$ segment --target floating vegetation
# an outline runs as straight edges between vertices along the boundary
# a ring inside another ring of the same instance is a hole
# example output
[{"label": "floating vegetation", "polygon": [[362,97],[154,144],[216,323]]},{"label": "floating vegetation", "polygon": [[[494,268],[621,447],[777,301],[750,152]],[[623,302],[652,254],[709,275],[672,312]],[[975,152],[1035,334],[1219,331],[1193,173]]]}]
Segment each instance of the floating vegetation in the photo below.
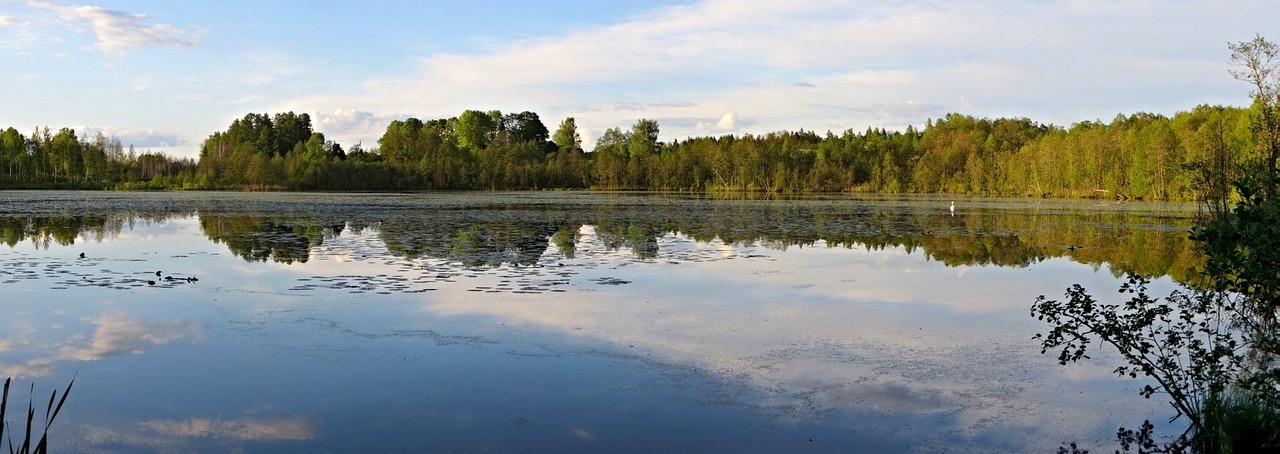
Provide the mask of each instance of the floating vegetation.
[{"label": "floating vegetation", "polygon": [[612,277],[605,277],[603,278],[592,279],[592,281],[602,285],[622,285],[628,284],[632,283],[629,281]]},{"label": "floating vegetation", "polygon": [[[1028,203],[1007,199],[969,202],[963,217],[946,216],[944,206],[910,198],[822,199],[785,201],[709,200],[678,194],[609,195],[516,193],[506,196],[466,193],[427,196],[324,194],[278,197],[250,194],[183,196],[166,194],[153,198],[106,196],[68,212],[64,201],[20,204],[20,210],[0,216],[0,232],[11,246],[27,238],[40,244],[50,238],[67,245],[104,231],[117,235],[135,222],[156,223],[198,215],[202,234],[244,260],[302,264],[314,259],[381,263],[397,270],[382,276],[320,276],[298,281],[289,291],[339,290],[348,292],[421,293],[482,276],[511,280],[513,285],[471,289],[486,292],[541,293],[561,291],[575,276],[601,268],[648,262],[670,265],[745,258],[771,260],[754,248],[855,247],[874,250],[898,246],[952,266],[991,264],[1022,267],[1059,255],[1096,266],[1107,262],[1114,274],[1170,275],[1181,281],[1192,267],[1185,231],[1168,226],[1190,224],[1192,212],[1158,211],[1159,204],[1095,207],[1061,201]],[[72,253],[63,259],[19,257],[0,262],[0,285],[35,279],[49,280],[51,288],[96,287],[108,289],[173,288],[197,283],[197,276],[178,272],[146,276],[143,257],[101,257]],[[164,253],[170,260],[201,259],[201,253]],[[539,283],[556,279],[565,280],[552,286]],[[599,285],[623,285],[605,278]],[[717,245],[738,247],[734,254]]]}]

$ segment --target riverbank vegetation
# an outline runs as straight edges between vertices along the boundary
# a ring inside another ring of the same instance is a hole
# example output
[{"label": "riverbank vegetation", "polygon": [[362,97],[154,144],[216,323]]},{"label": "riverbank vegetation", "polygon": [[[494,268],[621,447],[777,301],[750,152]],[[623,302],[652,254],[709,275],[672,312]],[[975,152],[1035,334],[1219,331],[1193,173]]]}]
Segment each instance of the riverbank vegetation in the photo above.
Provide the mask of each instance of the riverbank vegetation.
[{"label": "riverbank vegetation", "polygon": [[[1250,84],[1254,103],[1249,115],[1250,148],[1241,150],[1244,159],[1227,159],[1226,154],[1208,163],[1201,175],[1215,177],[1197,186],[1204,215],[1190,237],[1203,259],[1202,278],[1163,298],[1148,295],[1145,278],[1133,277],[1120,290],[1128,301],[1114,302],[1096,298],[1079,285],[1072,286],[1061,301],[1038,297],[1031,313],[1053,327],[1041,336],[1043,352],[1056,352],[1061,364],[1087,359],[1094,341],[1118,352],[1125,362],[1115,370],[1116,374],[1147,379],[1140,392],[1143,396],[1166,395],[1175,412],[1174,419],[1185,417],[1187,431],[1171,439],[1160,438],[1148,420],[1136,430],[1120,428],[1118,435],[1123,447],[1145,452],[1193,452],[1197,453],[1268,452],[1280,451],[1280,331],[1276,327],[1280,309],[1280,207],[1280,47],[1259,36],[1250,41],[1231,44],[1234,77]],[[1210,147],[1231,150],[1220,143]]]},{"label": "riverbank vegetation", "polygon": [[465,111],[456,117],[426,120],[411,118],[391,122],[375,147],[343,146],[313,128],[309,115],[290,112],[271,115],[251,113],[209,136],[202,144],[198,161],[124,148],[116,137],[79,137],[74,130],[39,128],[28,137],[11,127],[0,132],[0,188],[230,189],[235,190],[321,190],[582,189],[683,191],[953,193],[978,195],[1163,200],[1192,200],[1197,196],[1189,188],[1204,186],[1207,174],[1223,188],[1233,167],[1256,159],[1256,136],[1250,131],[1259,109],[1203,105],[1170,117],[1148,113],[1118,115],[1109,121],[1083,121],[1067,127],[1042,124],[1026,118],[986,119],[957,113],[897,132],[878,128],[837,132],[792,131],[658,141],[659,122],[641,118],[629,130],[607,129],[589,151],[584,149],[573,117],[562,120],[553,134],[534,112]]}]

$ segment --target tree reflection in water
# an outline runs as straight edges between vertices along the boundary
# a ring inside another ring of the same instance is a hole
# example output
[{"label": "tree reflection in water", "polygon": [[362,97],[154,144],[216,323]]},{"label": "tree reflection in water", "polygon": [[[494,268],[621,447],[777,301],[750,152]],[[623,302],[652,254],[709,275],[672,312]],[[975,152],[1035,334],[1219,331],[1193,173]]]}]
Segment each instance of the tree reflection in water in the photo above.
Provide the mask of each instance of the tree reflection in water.
[{"label": "tree reflection in water", "polygon": [[976,205],[958,217],[946,216],[945,210],[910,203],[834,200],[751,201],[640,197],[573,196],[570,204],[555,204],[555,195],[537,203],[453,202],[364,205],[350,200],[296,204],[283,211],[277,203],[213,204],[197,199],[178,204],[129,205],[0,214],[0,238],[10,247],[29,240],[39,247],[108,240],[136,223],[162,223],[169,219],[198,216],[203,234],[247,261],[306,262],[314,248],[339,235],[374,231],[392,255],[409,259],[430,258],[453,261],[465,267],[536,264],[552,245],[567,258],[574,258],[582,226],[593,226],[599,241],[610,251],[628,249],[640,260],[660,257],[659,238],[676,233],[703,243],[719,240],[727,244],[755,244],[778,249],[819,246],[878,249],[899,247],[951,266],[992,265],[1021,268],[1050,258],[1063,257],[1100,268],[1105,263],[1115,275],[1169,276],[1183,282],[1198,263],[1186,237],[1192,213],[1116,209],[1094,210]]}]

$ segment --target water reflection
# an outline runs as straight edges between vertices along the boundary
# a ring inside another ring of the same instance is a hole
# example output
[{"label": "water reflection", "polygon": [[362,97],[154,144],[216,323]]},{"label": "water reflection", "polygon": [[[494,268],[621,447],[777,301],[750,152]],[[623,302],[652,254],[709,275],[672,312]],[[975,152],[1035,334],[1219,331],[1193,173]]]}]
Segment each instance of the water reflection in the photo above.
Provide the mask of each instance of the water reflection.
[{"label": "water reflection", "polygon": [[200,215],[201,231],[212,241],[226,245],[234,254],[248,261],[265,261],[269,260],[279,263],[307,262],[311,247],[320,246],[326,238],[330,238],[342,232],[346,223],[325,225],[322,220],[300,217],[282,218],[255,216],[232,216],[216,214]]},{"label": "water reflection", "polygon": [[315,437],[317,431],[312,423],[300,418],[268,420],[260,420],[249,418],[233,420],[202,418],[193,418],[179,421],[151,420],[140,422],[141,426],[159,435],[173,437],[201,437],[224,438],[243,441],[290,441],[307,440]]},{"label": "water reflection", "polygon": [[[1054,450],[1059,441],[1109,440],[1116,427],[1160,404],[1138,399],[1103,363],[1060,368],[1028,341],[1038,327],[1025,311],[1033,296],[1077,283],[1104,288],[1127,268],[1165,274],[1179,268],[1189,213],[1130,207],[978,201],[951,216],[943,201],[889,199],[756,201],[560,194],[337,195],[159,194],[72,207],[64,223],[113,233],[0,251],[7,312],[0,312],[0,357],[13,374],[80,374],[72,435],[83,451],[361,451],[374,439],[387,451],[849,451],[898,452]],[[147,212],[137,229],[107,227],[103,211]],[[166,276],[200,275],[200,282],[148,285],[157,270]],[[18,218],[50,217],[51,210],[19,204]]]},{"label": "water reflection", "polygon": [[[192,321],[174,320],[159,322],[148,322],[131,317],[123,311],[111,311],[94,318],[85,318],[94,328],[91,335],[76,334],[59,343],[52,353],[27,359],[19,364],[0,364],[0,376],[29,376],[40,377],[52,374],[56,364],[64,362],[94,361],[113,356],[143,353],[153,346],[166,344],[198,332],[201,324]],[[20,344],[27,350],[41,351],[50,349],[48,345],[33,345],[35,332],[29,332],[27,338],[0,340],[0,354]]]},{"label": "water reflection", "polygon": [[81,440],[83,451],[110,451],[195,452],[209,450],[228,452],[243,451],[245,442],[260,443],[272,443],[305,441],[314,439],[317,435],[316,425],[307,419],[298,417],[269,419],[252,416],[243,416],[235,419],[219,418],[191,418],[179,420],[148,420],[129,425],[116,424],[104,425],[88,425],[74,428],[69,435]]},{"label": "water reflection", "polygon": [[28,239],[42,246],[72,244],[78,239],[103,242],[136,222],[161,222],[198,213],[202,233],[247,261],[306,262],[314,249],[344,232],[355,235],[372,228],[393,255],[410,259],[425,257],[454,261],[464,267],[537,264],[553,245],[563,257],[574,258],[578,232],[583,225],[593,226],[601,242],[612,251],[627,249],[639,259],[659,258],[658,238],[677,233],[702,242],[720,241],[727,244],[758,244],[772,248],[811,247],[816,244],[873,250],[899,247],[951,266],[992,265],[1021,268],[1056,256],[1095,266],[1107,265],[1116,274],[1169,275],[1182,282],[1193,272],[1197,259],[1186,236],[1192,218],[1184,205],[1153,211],[1149,207],[1098,207],[1077,203],[970,206],[957,215],[917,203],[887,202],[882,200],[768,201],[721,201],[634,197],[617,200],[605,198],[550,207],[547,200],[532,203],[498,197],[500,205],[456,206],[434,200],[414,200],[411,206],[360,205],[351,200],[322,201],[275,212],[276,206],[250,204],[229,211],[225,204],[197,200],[118,213],[60,211],[61,215],[42,213],[0,214],[0,233],[10,247]]},{"label": "water reflection", "polygon": [[194,210],[153,213],[135,212],[131,211],[96,214],[65,213],[35,215],[11,212],[0,214],[0,242],[12,248],[21,243],[28,240],[38,248],[47,249],[54,245],[69,246],[80,240],[99,242],[117,238],[121,233],[132,229],[137,225],[147,223],[164,222],[171,218],[196,215]]}]

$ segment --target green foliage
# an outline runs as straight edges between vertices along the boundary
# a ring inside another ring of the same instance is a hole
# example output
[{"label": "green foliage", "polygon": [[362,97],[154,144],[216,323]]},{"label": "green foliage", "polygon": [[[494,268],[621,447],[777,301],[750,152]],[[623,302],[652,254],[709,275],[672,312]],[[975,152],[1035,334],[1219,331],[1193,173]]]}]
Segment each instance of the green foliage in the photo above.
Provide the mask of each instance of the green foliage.
[{"label": "green foliage", "polygon": [[[1280,335],[1276,321],[1280,292],[1280,203],[1275,189],[1280,185],[1275,138],[1280,136],[1280,122],[1275,121],[1279,100],[1273,76],[1276,66],[1277,47],[1258,36],[1254,41],[1231,45],[1233,62],[1246,69],[1232,74],[1254,85],[1255,106],[1249,130],[1256,149],[1233,149],[1227,136],[1229,122],[1212,116],[1188,128],[1195,131],[1202,158],[1188,162],[1207,215],[1190,236],[1205,259],[1201,279],[1163,299],[1148,297],[1144,278],[1132,277],[1120,290],[1132,296],[1122,304],[1100,303],[1077,284],[1068,290],[1064,302],[1038,297],[1031,314],[1053,326],[1047,335],[1042,335],[1042,354],[1054,349],[1061,364],[1085,359],[1095,339],[1117,350],[1126,363],[1115,370],[1116,374],[1152,379],[1157,386],[1145,385],[1141,395],[1166,394],[1176,412],[1175,419],[1185,416],[1189,423],[1187,431],[1176,440],[1159,444],[1149,420],[1136,431],[1121,428],[1117,435],[1126,450],[1136,445],[1140,452],[1240,452],[1275,451],[1280,448]],[[1153,141],[1167,140],[1167,133],[1157,130],[1145,136]],[[1235,193],[1224,186],[1231,180]]]},{"label": "green foliage", "polygon": [[1064,128],[1017,118],[985,119],[955,113],[929,123],[923,130],[890,131],[877,128],[821,135],[804,130],[752,135],[690,138],[682,141],[660,142],[658,122],[642,118],[629,128],[610,128],[597,140],[593,151],[583,150],[575,119],[565,118],[552,136],[536,113],[468,110],[453,118],[425,120],[410,118],[391,122],[373,150],[354,145],[349,151],[313,129],[308,114],[248,114],[202,142],[198,163],[147,153],[124,152],[117,138],[76,138],[74,130],[38,129],[29,139],[11,128],[0,132],[0,187],[159,188],[337,190],[506,189],[572,188],[787,193],[822,192],[961,193],[978,195],[1166,200],[1191,200],[1202,194],[1186,188],[1210,189],[1228,195],[1238,167],[1267,155],[1266,140],[1252,125],[1267,119],[1263,105],[1247,109],[1203,106],[1168,117],[1145,113],[1116,117],[1109,123],[1086,121]]},{"label": "green foliage", "polygon": [[611,128],[597,141],[594,152],[584,152],[573,117],[564,119],[549,143],[547,129],[536,113],[467,110],[458,117],[425,121],[411,118],[391,122],[373,151],[352,145],[350,153],[312,128],[307,114],[248,114],[202,142],[199,163],[148,153],[125,152],[116,138],[76,138],[74,130],[38,129],[29,139],[11,128],[0,132],[0,187],[354,190],[595,188],[648,190],[790,192],[944,192],[1014,196],[1094,197],[1174,200],[1195,197],[1186,187],[1214,188],[1229,193],[1230,169],[1261,155],[1249,125],[1260,110],[1202,106],[1170,118],[1144,113],[1116,117],[1110,124],[1083,121],[1067,129],[1037,124],[1027,119],[981,119],[953,113],[919,130],[890,131],[872,128],[822,136],[803,131],[659,142],[657,121],[642,118],[629,129]]},{"label": "green foliage", "polygon": [[548,131],[537,114],[529,111],[518,112],[501,116],[501,122],[498,126],[498,131],[505,134],[505,141],[509,143],[532,142],[540,145],[548,139]]},{"label": "green foliage", "polygon": [[578,132],[574,117],[568,117],[561,122],[552,139],[560,150],[567,150],[575,148],[581,149],[581,138]]},{"label": "green foliage", "polygon": [[1114,370],[1116,374],[1135,378],[1141,376],[1152,379],[1157,386],[1145,385],[1139,392],[1146,399],[1158,393],[1167,395],[1178,417],[1187,416],[1194,432],[1203,427],[1202,404],[1237,384],[1237,377],[1249,374],[1251,367],[1243,353],[1258,344],[1257,340],[1224,328],[1232,323],[1233,312],[1226,296],[1216,292],[1176,291],[1164,299],[1150,297],[1146,291],[1148,280],[1133,275],[1121,288],[1120,292],[1131,296],[1122,304],[1098,302],[1082,287],[1076,284],[1067,290],[1065,301],[1049,300],[1041,295],[1031,309],[1033,316],[1053,327],[1047,334],[1035,336],[1042,341],[1042,353],[1056,350],[1060,365],[1085,359],[1095,339],[1119,352],[1125,363]]},{"label": "green foliage", "polygon": [[1250,395],[1236,392],[1228,392],[1214,396],[1202,404],[1203,428],[1196,435],[1195,444],[1204,447],[1203,451],[1215,451],[1227,453],[1249,453],[1258,452],[1260,447],[1273,452],[1280,447],[1280,409]]},{"label": "green foliage", "polygon": [[178,159],[159,153],[145,153],[138,155],[131,147],[126,154],[118,138],[108,138],[99,132],[92,137],[78,137],[73,129],[63,128],[54,134],[47,128],[37,128],[29,138],[11,127],[0,132],[0,188],[100,189],[113,187],[146,186],[181,187],[193,176],[196,163],[189,159]]},{"label": "green foliage", "polygon": [[497,125],[493,117],[484,112],[473,110],[466,110],[458,117],[455,127],[458,146],[473,154],[477,154],[487,146],[497,129]]},{"label": "green foliage", "polygon": [[[1193,231],[1192,238],[1206,255],[1203,282],[1174,292],[1164,299],[1150,297],[1146,291],[1147,280],[1135,276],[1120,288],[1129,297],[1123,304],[1101,303],[1078,284],[1068,289],[1065,301],[1038,298],[1031,313],[1053,327],[1042,339],[1042,353],[1057,351],[1062,364],[1087,358],[1093,340],[1106,344],[1120,354],[1125,363],[1114,370],[1119,375],[1152,379],[1156,386],[1147,385],[1140,391],[1145,398],[1158,393],[1167,395],[1178,417],[1186,416],[1190,423],[1187,435],[1160,448],[1170,450],[1191,449],[1197,452],[1218,452],[1224,450],[1219,434],[1224,431],[1245,432],[1260,430],[1246,425],[1257,418],[1233,422],[1222,419],[1233,416],[1236,408],[1257,407],[1249,412],[1269,417],[1267,424],[1274,424],[1276,411],[1280,411],[1280,374],[1277,374],[1276,359],[1280,355],[1280,335],[1275,324],[1280,278],[1275,274],[1280,264],[1280,207],[1245,180],[1238,186],[1244,198],[1229,214]],[[1121,438],[1148,448],[1156,446],[1148,426],[1137,432],[1121,430]],[[1279,448],[1274,437],[1261,447]],[[1220,435],[1236,441],[1239,435]]]},{"label": "green foliage", "polygon": [[1268,198],[1264,187],[1276,185],[1278,180],[1264,182],[1255,176],[1246,176],[1234,185],[1242,198],[1230,212],[1194,232],[1191,238],[1204,245],[1206,257],[1205,274],[1214,278],[1209,282],[1214,292],[1238,294],[1243,301],[1240,310],[1244,311],[1241,323],[1255,330],[1275,330],[1276,309],[1280,308],[1280,279],[1276,273],[1280,268],[1280,200]]}]

